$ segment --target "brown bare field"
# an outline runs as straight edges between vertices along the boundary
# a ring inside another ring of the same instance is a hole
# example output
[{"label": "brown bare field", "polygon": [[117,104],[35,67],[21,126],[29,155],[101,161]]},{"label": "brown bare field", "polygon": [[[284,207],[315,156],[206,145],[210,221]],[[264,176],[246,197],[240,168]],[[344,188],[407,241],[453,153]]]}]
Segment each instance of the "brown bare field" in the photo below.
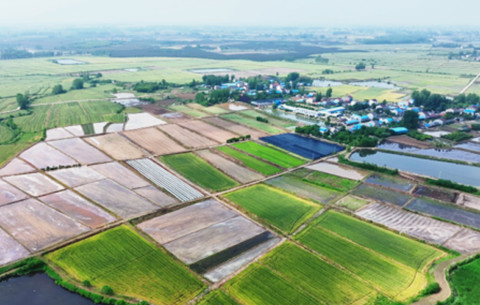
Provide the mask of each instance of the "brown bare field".
[{"label": "brown bare field", "polygon": [[220,143],[226,143],[227,139],[229,139],[237,136],[237,135],[225,130],[199,120],[193,120],[177,123],[179,125],[204,136],[214,140]]},{"label": "brown bare field", "polygon": [[344,178],[355,180],[360,180],[364,178],[368,174],[367,172],[339,165],[327,163],[326,162],[322,162],[306,167],[309,169],[318,171],[337,176]]},{"label": "brown bare field", "polygon": [[121,134],[108,134],[86,138],[85,140],[89,143],[95,146],[109,155],[113,158],[117,160],[126,160],[142,158],[148,156],[140,148],[120,135]]},{"label": "brown bare field", "polygon": [[75,136],[79,137],[84,135],[84,133],[83,129],[81,125],[73,125],[75,126],[71,126],[65,127],[65,131],[66,130]]},{"label": "brown bare field", "polygon": [[61,169],[53,171],[50,171],[47,173],[64,184],[70,187],[76,187],[85,184],[104,179],[105,177],[94,170],[88,167],[72,167],[74,168]]},{"label": "brown bare field", "polygon": [[207,200],[161,216],[152,219],[142,223],[137,226],[161,244],[164,244],[215,224],[237,216],[238,214],[234,211],[226,207],[217,201],[213,200]]},{"label": "brown bare field", "polygon": [[81,224],[34,199],[29,199],[6,206],[0,207],[0,226],[3,228],[22,244],[26,246],[32,252],[38,251],[56,243],[66,240],[89,230],[89,228]]},{"label": "brown bare field", "polygon": [[457,199],[456,205],[463,206],[468,208],[475,209],[480,211],[480,197],[475,196],[467,194],[461,193],[460,193]]},{"label": "brown bare field", "polygon": [[20,157],[34,166],[39,169],[45,168],[49,166],[52,167],[57,167],[61,165],[74,165],[78,162],[71,158],[50,146],[43,142],[41,142],[33,146],[27,150],[20,154]]},{"label": "brown bare field", "polygon": [[170,112],[168,113],[162,114],[161,117],[172,123],[177,123],[179,122],[191,120],[188,116],[180,112]]},{"label": "brown bare field", "polygon": [[157,104],[147,104],[143,105],[139,105],[142,110],[155,115],[161,115],[167,113],[169,113],[169,111]]},{"label": "brown bare field", "polygon": [[153,128],[140,129],[142,130],[128,131],[124,132],[124,135],[128,137],[128,138],[148,151],[156,155],[172,154],[175,153],[184,152],[185,148],[180,145],[156,128],[152,127]]},{"label": "brown bare field", "polygon": [[149,185],[144,187],[138,188],[134,190],[136,193],[148,199],[157,205],[161,207],[169,207],[178,203],[178,201],[172,197],[171,197],[153,186]]},{"label": "brown bare field", "polygon": [[195,152],[201,157],[225,173],[243,184],[251,182],[263,178],[261,174],[250,170],[238,164],[208,150],[202,150],[202,151]]},{"label": "brown bare field", "polygon": [[34,168],[22,160],[18,159],[19,158],[14,158],[7,164],[2,168],[0,170],[0,176],[4,176],[20,174],[27,173],[35,171],[35,168]]},{"label": "brown bare field", "polygon": [[28,198],[28,196],[24,193],[2,180],[0,180],[0,206],[3,205],[22,200]]},{"label": "brown bare field", "polygon": [[166,133],[172,138],[180,142],[183,146],[193,148],[198,148],[210,146],[217,145],[218,143],[190,131],[177,125],[173,124],[164,125],[158,126],[159,129]]},{"label": "brown bare field", "polygon": [[431,144],[418,140],[415,139],[405,135],[401,135],[399,136],[393,136],[386,139],[390,142],[391,142],[409,146],[418,147],[416,148],[425,149],[430,148],[433,146]]},{"label": "brown bare field", "polygon": [[29,255],[29,252],[20,244],[16,241],[4,231],[0,228],[0,266],[7,264],[20,259],[24,258]]},{"label": "brown bare field", "polygon": [[93,229],[101,227],[116,220],[116,218],[97,206],[69,190],[65,190],[57,193],[52,194],[39,198],[42,201],[48,205],[69,216],[81,223]]},{"label": "brown bare field", "polygon": [[27,193],[32,196],[39,196],[58,191],[65,188],[46,176],[40,173],[33,173],[31,174],[26,174],[7,177],[3,177],[6,181]]},{"label": "brown bare field", "polygon": [[248,135],[255,139],[267,136],[267,134],[257,130],[252,129],[242,125],[216,117],[210,117],[202,119],[205,121],[224,129],[243,136]]},{"label": "brown bare field", "polygon": [[78,161],[79,163],[84,164],[89,164],[112,161],[107,155],[106,155],[92,146],[88,144],[79,138],[75,138],[71,139],[67,139],[49,142],[49,144]]},{"label": "brown bare field", "polygon": [[64,128],[55,128],[53,129],[48,129],[46,132],[46,141],[62,139],[69,138],[71,138],[75,136],[69,132]]},{"label": "brown bare field", "polygon": [[130,189],[142,187],[150,185],[147,181],[143,179],[132,171],[117,162],[110,162],[91,166],[91,168],[106,177]]},{"label": "brown bare field", "polygon": [[175,96],[181,99],[186,100],[193,100],[195,99],[195,95],[197,94],[194,93],[174,93]]},{"label": "brown bare field", "polygon": [[149,213],[159,209],[158,207],[119,184],[110,180],[106,179],[77,187],[75,190],[111,211],[117,215],[124,218],[128,218]]}]

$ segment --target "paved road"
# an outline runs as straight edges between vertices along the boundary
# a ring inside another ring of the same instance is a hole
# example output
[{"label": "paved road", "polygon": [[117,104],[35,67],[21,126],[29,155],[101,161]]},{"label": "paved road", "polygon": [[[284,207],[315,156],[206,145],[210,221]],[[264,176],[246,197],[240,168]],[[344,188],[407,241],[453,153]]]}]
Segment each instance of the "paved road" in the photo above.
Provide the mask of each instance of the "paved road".
[{"label": "paved road", "polygon": [[469,84],[460,91],[460,94],[462,94],[466,92],[480,77],[480,73],[476,75]]}]

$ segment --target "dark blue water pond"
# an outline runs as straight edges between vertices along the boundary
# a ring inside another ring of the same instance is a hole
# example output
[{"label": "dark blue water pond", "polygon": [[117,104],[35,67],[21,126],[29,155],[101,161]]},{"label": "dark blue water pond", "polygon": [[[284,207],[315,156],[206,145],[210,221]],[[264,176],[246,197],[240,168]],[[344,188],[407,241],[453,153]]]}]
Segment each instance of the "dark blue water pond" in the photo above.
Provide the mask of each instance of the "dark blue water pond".
[{"label": "dark blue water pond", "polygon": [[399,193],[393,191],[372,186],[366,184],[362,184],[356,189],[351,193],[355,195],[366,197],[374,199],[374,200],[392,204],[402,207],[411,199],[411,196],[405,194]]},{"label": "dark blue water pond", "polygon": [[70,292],[55,284],[53,280],[44,273],[37,273],[32,275],[13,278],[0,282],[0,304],[11,305],[67,305],[95,305],[92,301]]},{"label": "dark blue water pond", "polygon": [[414,184],[409,182],[409,181],[381,175],[377,174],[373,174],[367,179],[366,180],[367,183],[379,185],[395,189],[401,191],[407,192],[411,190],[414,185]]},{"label": "dark blue water pond", "polygon": [[294,134],[282,134],[280,135],[270,136],[261,138],[261,140],[274,145],[291,152],[309,159],[315,160],[343,150],[344,148],[342,146],[325,142],[311,138],[304,137]]}]

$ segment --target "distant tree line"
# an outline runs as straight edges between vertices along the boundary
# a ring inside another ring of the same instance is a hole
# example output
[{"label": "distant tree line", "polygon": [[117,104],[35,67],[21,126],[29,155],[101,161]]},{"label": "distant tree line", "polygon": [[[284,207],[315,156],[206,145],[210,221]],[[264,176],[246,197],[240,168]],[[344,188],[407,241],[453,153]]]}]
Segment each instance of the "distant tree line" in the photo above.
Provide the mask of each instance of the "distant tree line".
[{"label": "distant tree line", "polygon": [[443,111],[449,108],[456,107],[466,107],[480,103],[480,98],[477,94],[471,93],[467,95],[463,94],[458,95],[452,100],[447,99],[445,96],[438,94],[433,94],[426,89],[419,91],[414,91],[411,96],[414,101],[414,105],[418,107],[422,106],[424,110],[429,111]]},{"label": "distant tree line", "polygon": [[34,57],[51,57],[55,55],[55,53],[53,52],[48,51],[34,52],[30,52],[25,50],[9,49],[5,49],[0,52],[0,59],[6,60],[11,59],[33,58]]}]

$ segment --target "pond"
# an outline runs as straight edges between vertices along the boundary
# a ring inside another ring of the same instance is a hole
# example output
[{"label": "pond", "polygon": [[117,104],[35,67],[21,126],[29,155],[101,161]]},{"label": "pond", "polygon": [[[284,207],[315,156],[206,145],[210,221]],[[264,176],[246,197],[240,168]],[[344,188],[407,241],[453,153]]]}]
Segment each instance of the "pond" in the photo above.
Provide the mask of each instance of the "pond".
[{"label": "pond", "polygon": [[86,63],[84,62],[72,59],[59,59],[55,61],[57,62],[55,63],[62,65],[82,65]]},{"label": "pond", "polygon": [[70,292],[55,284],[53,280],[44,273],[38,273],[26,276],[11,278],[7,280],[0,282],[0,304],[43,305],[63,305],[67,304],[72,305],[94,305],[93,301],[89,300],[78,295]]},{"label": "pond", "polygon": [[361,150],[353,153],[350,158],[353,161],[370,163],[391,168],[395,168],[400,170],[440,179],[450,180],[458,183],[478,187],[480,187],[480,167],[466,165],[434,160],[425,159],[414,157],[383,152],[371,150]]}]

